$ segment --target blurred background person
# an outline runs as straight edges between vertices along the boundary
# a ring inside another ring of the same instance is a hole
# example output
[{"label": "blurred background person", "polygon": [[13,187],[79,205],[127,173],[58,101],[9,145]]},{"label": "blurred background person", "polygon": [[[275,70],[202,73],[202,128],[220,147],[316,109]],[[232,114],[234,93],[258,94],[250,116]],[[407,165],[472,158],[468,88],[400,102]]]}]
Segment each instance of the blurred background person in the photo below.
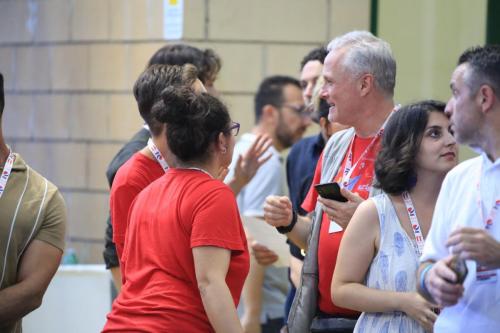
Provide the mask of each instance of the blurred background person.
[{"label": "blurred background person", "polygon": [[[267,195],[283,195],[285,191],[285,173],[281,153],[300,139],[311,122],[310,117],[305,108],[300,82],[290,76],[271,76],[262,81],[255,96],[255,125],[250,133],[243,134],[236,144],[233,156],[233,161],[241,154],[246,152],[259,135],[265,134],[272,139],[272,145],[269,149],[270,158],[263,164],[254,177],[240,192],[237,197],[238,206],[242,215],[251,217],[264,218],[263,206]],[[264,267],[251,258],[250,272],[243,292],[242,305],[242,323],[247,333],[261,332],[279,332],[283,324],[283,310],[288,290],[287,268],[271,266]],[[229,175],[229,180],[234,173],[235,164],[231,164]],[[248,235],[255,238],[259,235]]]},{"label": "blurred background person", "polygon": [[[205,85],[211,86],[211,91],[215,90],[214,86],[214,82],[221,67],[221,61],[219,56],[211,49],[201,50],[195,47],[184,44],[173,44],[166,45],[156,51],[150,59],[146,67],[157,64],[166,65],[178,65],[191,64],[195,66],[197,70],[198,79]],[[110,189],[111,188],[116,174],[119,168],[133,155],[145,147],[151,135],[150,131],[147,126],[144,126],[126,143],[114,157],[107,168],[106,175]],[[114,241],[114,233],[111,219],[109,214],[105,235],[105,248],[103,252],[103,256],[106,267],[111,271],[115,287],[120,291],[122,278],[119,266],[119,258]]]},{"label": "blurred background person", "polygon": [[164,107],[156,111],[158,121],[166,123],[167,142],[176,168],[169,168],[165,175],[150,185],[137,196],[130,213],[130,225],[123,255],[125,264],[124,271],[127,278],[121,292],[113,304],[104,332],[137,330],[179,332],[243,332],[235,309],[248,271],[249,258],[246,240],[233,191],[217,178],[220,169],[230,164],[239,124],[232,121],[226,108],[218,99],[207,94],[197,95],[192,90],[169,87],[164,91]]},{"label": "blurred background person", "polygon": [[435,205],[444,176],[457,164],[458,148],[450,128],[450,121],[444,112],[445,104],[437,101],[424,101],[405,106],[393,114],[389,120],[384,132],[381,149],[376,159],[375,170],[378,186],[384,193],[371,198],[360,205],[351,219],[343,237],[331,285],[332,301],[339,306],[363,312],[357,322],[354,332],[432,332],[434,322],[437,316],[433,311],[434,306],[416,292],[418,260],[423,250],[424,240],[429,230]]}]

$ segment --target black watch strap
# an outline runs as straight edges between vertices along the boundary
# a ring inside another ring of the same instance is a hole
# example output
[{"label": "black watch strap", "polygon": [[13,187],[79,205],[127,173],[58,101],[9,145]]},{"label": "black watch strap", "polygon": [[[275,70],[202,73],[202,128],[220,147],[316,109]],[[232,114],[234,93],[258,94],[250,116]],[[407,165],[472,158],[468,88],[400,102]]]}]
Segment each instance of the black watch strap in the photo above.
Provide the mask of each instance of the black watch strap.
[{"label": "black watch strap", "polygon": [[297,222],[298,216],[297,218],[297,214],[295,210],[293,210],[292,213],[292,218],[291,223],[287,226],[276,227],[279,233],[284,234],[289,233],[294,227]]}]

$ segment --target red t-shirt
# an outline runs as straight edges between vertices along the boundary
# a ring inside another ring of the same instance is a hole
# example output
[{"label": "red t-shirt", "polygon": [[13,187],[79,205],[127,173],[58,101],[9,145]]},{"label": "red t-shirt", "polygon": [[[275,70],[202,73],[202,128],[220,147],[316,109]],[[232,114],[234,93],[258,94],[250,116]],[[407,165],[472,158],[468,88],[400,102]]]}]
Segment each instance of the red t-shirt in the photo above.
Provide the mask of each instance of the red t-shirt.
[{"label": "red t-shirt", "polygon": [[[355,311],[339,307],[332,302],[330,293],[331,283],[340,244],[344,231],[329,233],[329,228],[330,222],[327,215],[323,213],[319,238],[318,251],[318,286],[319,290],[318,305],[321,311],[329,314],[342,315],[354,315],[359,314]],[[369,197],[374,175],[374,162],[380,148],[380,136],[375,143],[369,150],[363,159],[356,164],[350,179],[347,189],[358,194],[365,199]],[[318,195],[313,186],[320,183],[323,155],[322,155],[318,162],[312,184],[307,196],[302,204],[302,208],[309,212],[314,211]],[[357,162],[363,153],[373,140],[373,138],[362,138],[355,136],[352,146],[353,156],[353,165]],[[343,160],[340,168],[337,174],[332,181],[341,182],[343,173],[347,159],[348,153],[346,153]]]},{"label": "red t-shirt", "polygon": [[213,332],[203,306],[196,280],[192,248],[202,246],[213,246],[231,250],[231,258],[226,278],[226,282],[231,293],[235,306],[238,304],[241,292],[249,267],[249,257],[245,235],[234,195],[230,189],[223,183],[198,170],[182,169],[169,169],[166,174],[142,191],[137,197],[131,208],[129,227],[123,255],[125,264],[124,269],[127,279],[113,305],[103,332],[138,330],[152,332]]},{"label": "red t-shirt", "polygon": [[137,195],[146,187],[165,173],[163,169],[157,161],[149,158],[140,152],[137,152],[125,163],[119,169],[116,174],[111,188],[110,199],[110,206],[111,220],[113,228],[113,242],[115,243],[118,256],[121,265],[123,249],[127,227],[128,216],[131,204]]}]

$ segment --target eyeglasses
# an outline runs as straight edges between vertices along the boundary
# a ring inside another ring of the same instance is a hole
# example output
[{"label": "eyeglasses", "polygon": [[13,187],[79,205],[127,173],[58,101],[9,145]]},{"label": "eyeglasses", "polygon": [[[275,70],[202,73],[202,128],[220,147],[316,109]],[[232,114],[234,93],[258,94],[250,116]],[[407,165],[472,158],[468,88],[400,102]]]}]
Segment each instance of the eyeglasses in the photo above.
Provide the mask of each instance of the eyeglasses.
[{"label": "eyeglasses", "polygon": [[292,110],[297,114],[302,117],[310,117],[310,113],[306,106],[304,105],[299,106],[290,104],[284,104],[280,107],[283,107],[288,108]]},{"label": "eyeglasses", "polygon": [[233,121],[230,126],[227,130],[227,132],[230,132],[233,136],[237,136],[239,132],[240,128],[240,123],[235,122]]}]

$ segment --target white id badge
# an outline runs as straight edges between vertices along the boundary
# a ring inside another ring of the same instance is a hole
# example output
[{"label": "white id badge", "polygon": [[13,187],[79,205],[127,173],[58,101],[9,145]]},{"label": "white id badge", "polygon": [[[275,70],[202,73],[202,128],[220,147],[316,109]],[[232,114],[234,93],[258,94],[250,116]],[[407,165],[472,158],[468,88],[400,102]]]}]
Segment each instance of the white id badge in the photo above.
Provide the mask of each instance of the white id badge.
[{"label": "white id badge", "polygon": [[332,220],[330,220],[329,231],[330,234],[333,233],[339,232],[343,230],[343,228],[338,224]]},{"label": "white id badge", "polygon": [[498,279],[497,273],[497,269],[488,269],[484,267],[480,266],[477,266],[476,271],[476,282],[479,283],[496,283]]}]

